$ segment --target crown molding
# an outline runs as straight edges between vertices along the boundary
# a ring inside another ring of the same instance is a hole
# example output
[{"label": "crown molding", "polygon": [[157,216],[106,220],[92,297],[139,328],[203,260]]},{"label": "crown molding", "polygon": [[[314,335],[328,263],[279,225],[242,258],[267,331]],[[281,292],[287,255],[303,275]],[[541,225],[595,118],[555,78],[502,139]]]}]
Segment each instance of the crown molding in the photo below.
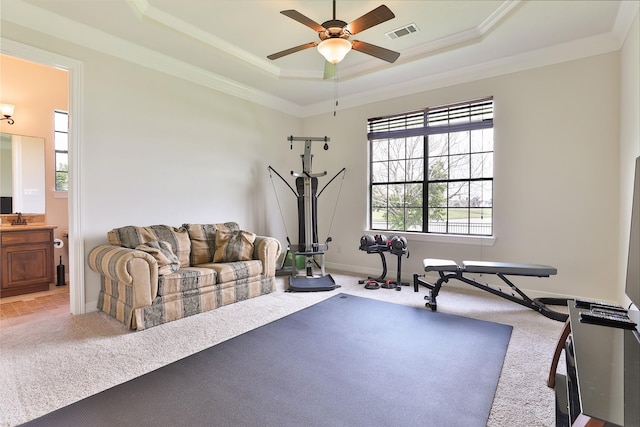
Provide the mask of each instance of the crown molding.
[{"label": "crown molding", "polygon": [[[13,0],[10,7],[3,7],[2,19],[93,50],[99,51],[135,64],[201,85],[205,87],[301,118],[332,112],[335,106],[330,102],[322,102],[312,105],[302,106],[243,84],[113,36],[88,26],[47,11],[19,0]],[[638,1],[622,1],[612,32],[547,48],[456,69],[397,84],[370,90],[363,94],[341,97],[341,109],[349,108],[424,91],[573,60],[620,49],[638,12]],[[428,53],[482,37],[494,28],[522,2],[517,0],[504,2],[493,14],[477,27],[424,45],[411,51],[410,56],[424,56]],[[349,75],[362,75],[374,69],[389,68],[388,64],[380,65],[378,61],[373,60],[369,63],[341,70],[341,80],[347,80]],[[141,16],[152,17],[159,22],[170,19],[148,6],[147,0],[129,0]],[[321,74],[301,72],[292,72],[285,75],[278,69],[278,78],[319,79]],[[240,55],[240,51],[231,44],[225,42],[216,45],[230,54]],[[274,68],[266,69],[257,64],[267,61],[249,54],[252,64],[273,74]],[[185,31],[206,38],[205,34],[197,34],[193,28],[181,27]],[[179,27],[174,18],[172,25]]]},{"label": "crown molding", "polygon": [[[247,64],[258,68],[280,79],[306,80],[323,78],[323,70],[310,72],[305,70],[297,70],[285,71],[266,59],[252,54],[210,33],[171,15],[152,5],[146,0],[127,0],[128,4],[140,18],[144,19],[206,44],[210,48],[227,54]],[[521,4],[521,0],[507,0],[502,3],[482,22],[477,26],[422,45],[403,54],[403,62],[407,62],[433,52],[454,47],[462,43],[481,39],[499,24],[504,18]],[[381,68],[379,60],[373,59],[341,70],[341,79],[346,80]]]},{"label": "crown molding", "polygon": [[479,41],[499,25],[506,16],[517,8],[523,3],[519,0],[506,1],[499,6],[492,14],[477,26],[470,29],[449,35],[409,50],[404,56],[410,58],[421,57],[436,51],[441,51],[465,43],[475,41]]},{"label": "crown molding", "polygon": [[483,36],[493,29],[496,26],[509,14],[522,4],[522,0],[508,0],[503,3],[488,17],[477,27],[480,34]]},{"label": "crown molding", "polygon": [[640,8],[640,1],[636,0],[626,0],[621,2],[612,31],[612,32],[618,40],[621,47],[626,38],[637,15]]},{"label": "crown molding", "polygon": [[[466,30],[455,33],[405,51],[401,56],[397,63],[407,63],[416,60],[434,52],[453,48],[461,44],[470,42],[475,40],[479,41],[487,34],[500,24],[503,19],[522,4],[522,0],[506,0],[494,10],[494,12],[477,26]],[[392,66],[392,64],[384,63],[377,59],[371,58],[370,60],[344,68],[340,68],[340,77],[343,81]],[[309,72],[297,70],[287,72],[280,71],[278,76],[283,79],[314,79],[323,78],[323,71]]]},{"label": "crown molding", "polygon": [[244,50],[233,44],[189,23],[167,13],[149,4],[147,0],[127,0],[128,4],[141,19],[145,19],[160,26],[169,28],[176,32],[205,44],[210,48],[224,53],[234,57],[250,65],[258,68],[274,76],[280,75],[280,68],[269,61]]},{"label": "crown molding", "polygon": [[[370,90],[365,94],[340,97],[340,109],[346,109],[397,98],[435,89],[451,86],[552,65],[616,51],[621,48],[621,44],[611,32],[528,52],[455,69],[435,74],[428,75],[422,78]],[[328,102],[322,102],[303,107],[300,113],[304,117],[310,117],[333,111],[333,104]]]},{"label": "crown molding", "polygon": [[121,39],[96,29],[18,0],[13,0],[10,7],[3,7],[2,19],[66,41],[75,44],[110,55],[147,68],[190,81],[223,93],[243,99],[296,116],[300,107],[293,103],[211,72],[149,49]]}]

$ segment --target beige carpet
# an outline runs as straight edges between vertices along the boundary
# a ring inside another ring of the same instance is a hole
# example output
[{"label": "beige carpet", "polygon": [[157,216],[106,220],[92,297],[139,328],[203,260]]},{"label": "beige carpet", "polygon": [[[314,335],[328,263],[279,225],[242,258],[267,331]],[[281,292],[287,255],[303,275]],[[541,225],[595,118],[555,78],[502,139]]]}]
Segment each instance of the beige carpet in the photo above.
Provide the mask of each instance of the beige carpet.
[{"label": "beige carpet", "polygon": [[[425,287],[415,294],[412,287],[403,287],[401,292],[385,289],[367,290],[357,283],[360,277],[334,273],[333,277],[342,287],[330,292],[306,293],[284,293],[285,278],[278,278],[277,292],[139,332],[130,332],[122,325],[104,314],[96,312],[78,316],[65,315],[29,324],[4,327],[0,334],[0,426],[14,426],[133,378],[254,328],[282,317],[341,292],[424,308]],[[488,424],[492,426],[554,426],[554,394],[546,385],[551,359],[562,325],[522,306],[474,289],[447,284],[438,297],[438,311],[507,324],[514,327]],[[421,363],[415,360],[402,360],[401,355],[395,363]],[[429,399],[429,396],[404,396],[413,399]]]}]

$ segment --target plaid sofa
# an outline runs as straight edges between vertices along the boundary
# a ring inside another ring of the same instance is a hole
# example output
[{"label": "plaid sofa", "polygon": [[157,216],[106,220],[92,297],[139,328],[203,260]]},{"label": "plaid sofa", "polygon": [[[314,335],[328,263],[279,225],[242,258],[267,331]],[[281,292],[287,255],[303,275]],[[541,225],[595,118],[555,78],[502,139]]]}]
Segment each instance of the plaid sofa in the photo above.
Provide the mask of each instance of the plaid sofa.
[{"label": "plaid sofa", "polygon": [[108,244],[98,246],[89,253],[89,267],[101,275],[101,288],[97,307],[132,329],[140,330],[217,308],[232,303],[272,292],[275,287],[276,261],[281,251],[280,242],[275,238],[257,235],[243,230],[234,221],[221,224],[184,224],[180,227],[157,225],[144,227],[130,226],[113,229],[107,233]]}]

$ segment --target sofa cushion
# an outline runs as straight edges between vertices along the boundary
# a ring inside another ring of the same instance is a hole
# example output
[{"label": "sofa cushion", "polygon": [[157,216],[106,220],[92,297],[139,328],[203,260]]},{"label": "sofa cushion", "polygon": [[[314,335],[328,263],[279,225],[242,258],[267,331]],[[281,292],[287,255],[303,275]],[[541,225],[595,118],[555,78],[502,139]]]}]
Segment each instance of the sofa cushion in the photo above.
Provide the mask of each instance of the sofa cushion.
[{"label": "sofa cushion", "polygon": [[158,290],[158,296],[165,296],[173,294],[184,294],[204,287],[211,286],[216,284],[217,272],[211,268],[191,267],[181,268],[172,273],[159,277]]},{"label": "sofa cushion", "polygon": [[216,248],[216,231],[221,230],[228,232],[239,230],[238,224],[234,222],[228,222],[217,224],[184,224],[183,227],[188,230],[188,234],[191,241],[191,258],[190,256],[191,265],[197,265],[212,262]]},{"label": "sofa cushion", "polygon": [[253,251],[254,247],[253,244],[257,236],[253,233],[241,230],[229,232],[219,230],[216,234],[216,248],[213,259],[214,263],[225,262],[247,261],[252,259]]},{"label": "sofa cushion", "polygon": [[161,275],[169,274],[176,271],[181,266],[178,257],[173,253],[171,245],[167,242],[163,241],[151,241],[146,243],[136,246],[135,250],[140,250],[151,254],[156,260],[158,264],[158,274]]},{"label": "sofa cushion", "polygon": [[248,261],[244,261],[223,263],[208,263],[197,266],[207,268],[217,271],[216,279],[218,284],[230,283],[232,284],[236,281],[244,280],[260,276],[263,271],[263,266],[261,261],[257,260],[252,260]]},{"label": "sofa cushion", "polygon": [[109,244],[134,249],[139,245],[152,241],[167,241],[171,246],[173,251],[177,256],[180,263],[180,267],[188,267],[190,263],[191,242],[187,230],[183,228],[172,227],[165,225],[155,225],[147,227],[131,226],[127,226],[114,229],[108,232],[107,236]]}]

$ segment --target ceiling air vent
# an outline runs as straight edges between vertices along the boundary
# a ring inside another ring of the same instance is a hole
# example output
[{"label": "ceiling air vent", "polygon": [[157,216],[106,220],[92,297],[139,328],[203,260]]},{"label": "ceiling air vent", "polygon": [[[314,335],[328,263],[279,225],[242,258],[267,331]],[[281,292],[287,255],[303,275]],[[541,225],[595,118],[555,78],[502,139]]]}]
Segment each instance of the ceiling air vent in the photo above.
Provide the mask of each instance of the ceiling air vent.
[{"label": "ceiling air vent", "polygon": [[387,37],[392,40],[401,37],[417,32],[419,30],[415,23],[411,23],[411,24],[398,28],[387,33],[386,34]]}]

